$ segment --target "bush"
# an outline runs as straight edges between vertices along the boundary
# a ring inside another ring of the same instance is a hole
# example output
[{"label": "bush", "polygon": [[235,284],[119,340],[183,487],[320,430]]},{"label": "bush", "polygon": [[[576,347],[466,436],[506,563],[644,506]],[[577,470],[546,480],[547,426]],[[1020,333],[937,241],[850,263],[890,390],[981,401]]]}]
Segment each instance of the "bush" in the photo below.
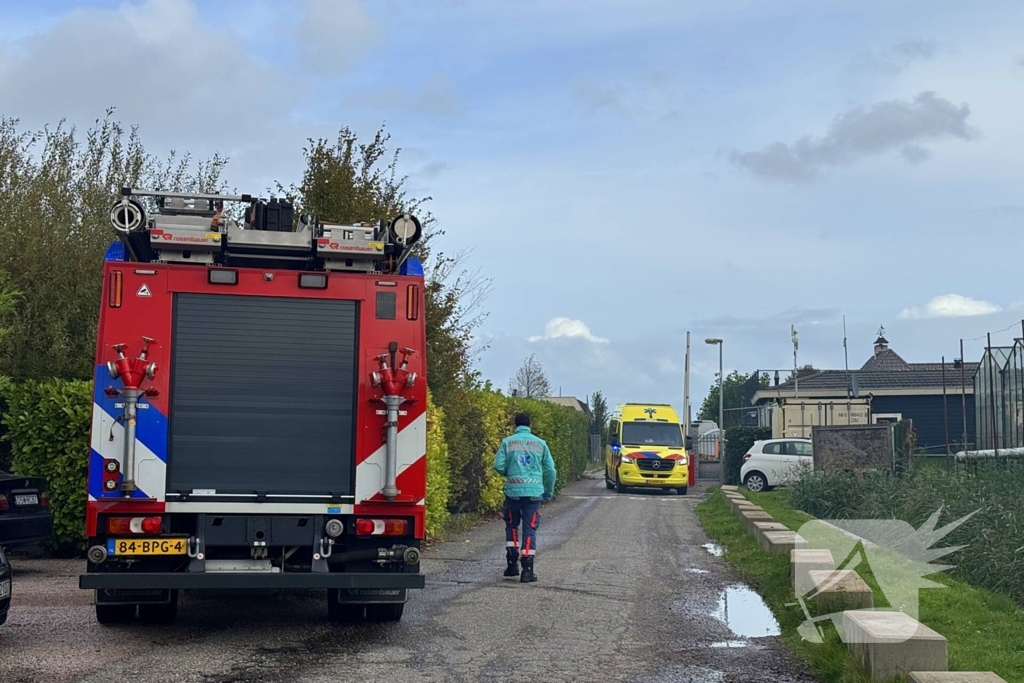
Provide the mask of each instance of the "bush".
[{"label": "bush", "polygon": [[772,438],[771,429],[766,427],[739,426],[725,430],[726,445],[725,450],[726,484],[740,485],[740,471],[743,463],[742,459],[756,441]]},{"label": "bush", "polygon": [[51,505],[54,514],[53,545],[59,551],[84,549],[84,518],[87,494],[87,478],[92,400],[92,382],[59,380],[41,382],[31,381],[19,383],[4,381],[0,387],[8,406],[2,422],[8,430],[4,437],[10,444],[12,456],[12,469],[19,474],[44,477],[49,485]]},{"label": "bush", "polygon": [[968,521],[937,543],[937,547],[967,546],[964,550],[942,559],[954,565],[952,573],[973,584],[1004,593],[1024,604],[1024,498],[1020,493],[1024,485],[1024,462],[984,462],[969,470],[959,468],[951,473],[939,468],[923,468],[901,477],[882,471],[872,471],[861,474],[816,472],[799,480],[790,494],[791,504],[819,518],[901,519],[918,528],[937,510],[942,509],[940,526],[974,513]]},{"label": "bush", "polygon": [[432,398],[428,393],[427,426],[427,447],[426,452],[427,464],[426,527],[427,535],[436,536],[441,533],[450,516],[448,509],[449,488],[448,463],[448,448],[445,440],[444,421],[444,412],[433,403]]}]

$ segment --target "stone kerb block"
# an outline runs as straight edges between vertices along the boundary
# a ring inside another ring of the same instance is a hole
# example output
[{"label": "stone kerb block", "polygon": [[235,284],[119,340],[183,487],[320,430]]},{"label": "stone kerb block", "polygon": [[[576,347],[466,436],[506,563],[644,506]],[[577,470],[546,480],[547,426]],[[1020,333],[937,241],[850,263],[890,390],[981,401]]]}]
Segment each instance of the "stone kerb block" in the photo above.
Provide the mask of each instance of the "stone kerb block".
[{"label": "stone kerb block", "polygon": [[790,553],[791,569],[791,577],[795,595],[799,597],[807,594],[814,589],[816,584],[811,581],[808,572],[813,571],[831,571],[835,569],[835,563],[831,551],[827,549],[801,549],[792,549]]},{"label": "stone kerb block", "polygon": [[789,555],[791,550],[801,548],[805,548],[807,544],[806,540],[797,533],[792,531],[768,531],[761,534],[760,544],[763,549],[771,554],[782,554]]},{"label": "stone kerb block", "polygon": [[992,672],[912,672],[909,677],[909,683],[1006,683],[1004,679]]},{"label": "stone kerb block", "polygon": [[774,521],[771,515],[763,511],[742,511],[738,513],[741,523],[746,531],[753,534],[754,530],[753,523],[758,521],[769,522]]},{"label": "stone kerb block", "polygon": [[772,521],[774,522],[754,522],[753,525],[754,530],[753,534],[760,545],[762,534],[767,531],[789,531],[788,527],[780,523]]},{"label": "stone kerb block", "polygon": [[879,610],[860,610],[843,612],[841,635],[853,657],[875,681],[887,681],[900,676],[907,676],[912,672],[948,671],[948,644],[944,637],[906,614],[899,612]]},{"label": "stone kerb block", "polygon": [[819,615],[833,614],[850,610],[861,610],[873,608],[873,593],[871,589],[855,570],[812,570],[807,573],[815,589],[814,595]]}]

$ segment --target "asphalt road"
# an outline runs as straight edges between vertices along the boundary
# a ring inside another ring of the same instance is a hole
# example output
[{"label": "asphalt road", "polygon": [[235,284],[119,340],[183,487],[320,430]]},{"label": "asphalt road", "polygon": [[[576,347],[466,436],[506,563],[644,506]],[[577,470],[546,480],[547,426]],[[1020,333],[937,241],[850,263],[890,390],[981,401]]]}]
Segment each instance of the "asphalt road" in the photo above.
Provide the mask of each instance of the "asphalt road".
[{"label": "asphalt road", "polygon": [[33,682],[130,680],[135,681],[264,682],[411,681],[808,681],[812,680],[776,637],[762,636],[774,626],[753,595],[744,592],[726,563],[703,547],[707,541],[692,510],[701,494],[684,497],[645,492],[619,495],[604,489],[603,481],[588,479],[569,486],[556,501],[545,506],[536,565],[540,582],[526,585],[502,577],[504,540],[501,522],[490,522],[428,550],[423,562],[428,588],[414,594],[399,624],[342,626],[327,623],[325,597],[315,592],[274,596],[183,596],[175,625],[101,627],[94,622],[90,593],[76,589],[82,561],[15,559],[14,602],[8,624],[0,629],[0,680]]}]

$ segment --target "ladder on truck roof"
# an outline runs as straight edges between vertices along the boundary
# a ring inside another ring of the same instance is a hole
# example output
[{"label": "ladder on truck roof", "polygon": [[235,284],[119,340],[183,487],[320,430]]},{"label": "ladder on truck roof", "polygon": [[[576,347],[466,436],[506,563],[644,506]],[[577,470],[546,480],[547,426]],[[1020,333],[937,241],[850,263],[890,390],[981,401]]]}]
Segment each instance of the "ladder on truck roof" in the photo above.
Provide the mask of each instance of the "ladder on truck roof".
[{"label": "ladder on truck roof", "polygon": [[127,187],[122,189],[122,198],[110,208],[110,221],[133,262],[268,267],[302,270],[321,270],[372,273],[399,273],[413,247],[422,237],[422,226],[416,217],[404,212],[387,222],[346,225],[322,222],[304,213],[296,214],[295,206],[290,200],[273,197],[267,199],[248,194],[230,195],[139,190]]}]

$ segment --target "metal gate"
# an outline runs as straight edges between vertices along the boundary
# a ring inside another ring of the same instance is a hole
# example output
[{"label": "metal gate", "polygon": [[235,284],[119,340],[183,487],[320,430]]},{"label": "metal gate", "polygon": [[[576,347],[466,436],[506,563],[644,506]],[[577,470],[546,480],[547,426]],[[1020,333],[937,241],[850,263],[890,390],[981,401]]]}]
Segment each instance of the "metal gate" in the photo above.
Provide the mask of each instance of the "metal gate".
[{"label": "metal gate", "polygon": [[694,447],[691,454],[696,464],[697,470],[697,479],[703,481],[716,482],[720,481],[720,466],[723,449],[722,448],[721,430],[715,429],[695,438],[693,443]]}]

